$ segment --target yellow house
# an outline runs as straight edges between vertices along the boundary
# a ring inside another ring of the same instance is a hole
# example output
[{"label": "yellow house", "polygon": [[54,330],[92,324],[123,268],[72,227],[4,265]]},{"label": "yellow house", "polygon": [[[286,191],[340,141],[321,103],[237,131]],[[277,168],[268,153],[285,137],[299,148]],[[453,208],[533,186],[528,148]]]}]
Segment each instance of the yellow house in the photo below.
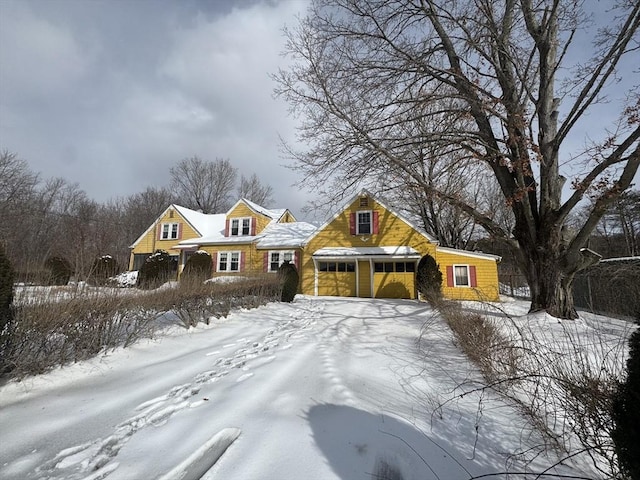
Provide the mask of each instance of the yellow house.
[{"label": "yellow house", "polygon": [[295,218],[288,209],[266,209],[246,199],[241,199],[224,214],[206,214],[173,204],[168,207],[158,218],[131,246],[129,270],[138,270],[149,255],[159,249],[167,251],[171,257],[173,273],[179,275],[190,255],[199,250],[203,250],[212,255],[214,272],[221,275],[262,271],[263,260],[262,253],[256,250],[256,243],[268,228],[275,224],[295,222]]},{"label": "yellow house", "polygon": [[494,301],[499,299],[497,265],[501,257],[475,252],[471,252],[441,247],[428,234],[368,192],[364,190],[352,199],[337,214],[317,230],[304,242],[301,269],[301,292],[310,295],[330,295],[387,298],[417,298],[417,293],[415,281],[417,264],[424,255],[433,256],[443,274],[443,293],[445,297],[455,299],[481,299]]},{"label": "yellow house", "polygon": [[207,215],[172,204],[131,247],[130,269],[137,269],[148,255],[159,248],[168,251],[174,259],[176,273],[180,273],[189,255],[197,250],[203,250],[212,255],[214,275],[235,275],[244,273],[275,272],[284,261],[295,263],[300,275],[300,292],[304,294],[382,298],[418,298],[415,280],[418,261],[425,255],[433,256],[443,274],[443,293],[446,298],[461,299],[499,300],[498,291],[497,256],[442,247],[425,232],[364,189],[322,226],[317,227],[305,222],[297,222],[288,209],[270,210],[244,199],[240,200],[225,214]]}]

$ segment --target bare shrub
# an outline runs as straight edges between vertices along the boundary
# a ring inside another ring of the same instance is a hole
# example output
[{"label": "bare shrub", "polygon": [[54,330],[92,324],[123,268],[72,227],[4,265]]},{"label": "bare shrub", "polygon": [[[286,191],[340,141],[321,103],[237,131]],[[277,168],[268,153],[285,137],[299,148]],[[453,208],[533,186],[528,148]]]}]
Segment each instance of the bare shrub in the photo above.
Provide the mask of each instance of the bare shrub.
[{"label": "bare shrub", "polygon": [[252,308],[280,299],[280,286],[277,277],[271,274],[245,278],[241,281],[230,283],[188,283],[171,285],[152,291],[113,289],[54,287],[43,290],[35,297],[22,293],[15,303],[16,320],[11,325],[12,342],[5,359],[12,375],[19,376],[41,373],[53,367],[89,358],[103,351],[121,346],[125,347],[140,339],[153,336],[159,326],[157,321],[164,313],[173,312],[187,328],[194,326],[199,322],[209,323],[210,319],[226,316],[234,308]]},{"label": "bare shrub", "polygon": [[484,304],[485,312],[469,311],[454,302],[440,302],[438,308],[452,329],[456,343],[479,369],[486,383],[478,387],[467,388],[467,392],[489,389],[497,392],[520,410],[528,421],[530,429],[540,435],[541,443],[525,451],[513,453],[513,459],[526,464],[540,455],[555,451],[560,462],[569,463],[574,457],[580,459],[580,467],[590,468],[589,474],[605,478],[618,478],[619,467],[611,436],[614,425],[611,414],[613,397],[623,370],[628,329],[611,332],[604,325],[588,324],[583,321],[563,321],[541,313],[514,318],[494,305]]}]

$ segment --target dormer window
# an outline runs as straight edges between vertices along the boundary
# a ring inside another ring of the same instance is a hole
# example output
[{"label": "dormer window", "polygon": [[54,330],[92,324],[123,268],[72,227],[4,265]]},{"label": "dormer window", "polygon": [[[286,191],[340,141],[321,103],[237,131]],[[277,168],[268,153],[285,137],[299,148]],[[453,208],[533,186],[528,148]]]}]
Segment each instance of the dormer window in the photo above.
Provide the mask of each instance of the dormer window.
[{"label": "dormer window", "polygon": [[229,236],[247,236],[252,234],[252,217],[245,217],[243,218],[234,218],[230,220],[229,231]]}]

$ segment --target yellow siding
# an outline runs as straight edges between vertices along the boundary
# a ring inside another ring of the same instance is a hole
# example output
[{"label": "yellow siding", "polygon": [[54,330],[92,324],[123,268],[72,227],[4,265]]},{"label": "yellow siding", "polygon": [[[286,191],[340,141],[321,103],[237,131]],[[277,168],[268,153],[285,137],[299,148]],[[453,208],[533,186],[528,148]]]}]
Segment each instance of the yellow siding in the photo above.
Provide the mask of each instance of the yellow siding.
[{"label": "yellow siding", "polygon": [[374,275],[374,290],[376,298],[398,298],[413,299],[416,297],[415,292],[415,276],[414,272],[408,273],[375,272]]},{"label": "yellow siding", "polygon": [[[263,261],[262,252],[256,250],[255,244],[252,243],[248,244],[213,245],[205,245],[199,248],[205,251],[211,255],[215,255],[216,259],[214,266],[214,276],[232,275],[258,273],[263,271],[262,269]],[[218,255],[221,252],[243,252],[245,259],[244,271],[240,272],[216,272],[217,267]]]},{"label": "yellow siding", "polygon": [[371,297],[371,265],[369,261],[365,260],[359,260],[357,268],[358,268],[359,282],[359,291],[358,296],[363,298],[367,298]]},{"label": "yellow siding", "polygon": [[318,295],[339,296],[356,296],[356,276],[355,272],[318,272]]},{"label": "yellow siding", "polygon": [[289,211],[287,211],[280,220],[279,224],[280,223],[291,223],[296,221]]},{"label": "yellow siding", "polygon": [[252,217],[256,219],[256,234],[258,234],[270,223],[272,219],[268,217],[261,214],[257,213],[251,209],[244,203],[240,203],[227,215],[227,219],[247,217]]},{"label": "yellow siding", "polygon": [[[130,258],[130,269],[133,269],[133,259],[134,254],[150,254],[159,249],[165,250],[171,255],[179,255],[180,250],[172,248],[177,245],[180,241],[193,238],[199,237],[195,230],[191,227],[177,211],[170,209],[157,221],[154,224],[139,242],[132,248]],[[158,230],[163,223],[181,223],[181,235],[179,239],[161,240],[158,239]]]},{"label": "yellow siding", "polygon": [[[453,299],[462,300],[499,301],[498,283],[497,262],[492,259],[485,259],[467,255],[438,251],[435,257],[443,276],[443,285],[442,290],[445,297]],[[447,287],[446,266],[452,266],[454,265],[474,265],[476,268],[476,273],[477,287],[473,288],[469,287]]]},{"label": "yellow siding", "polygon": [[[411,246],[423,255],[428,253],[434,255],[435,247],[422,235],[405,222],[387,210],[373,199],[369,197],[369,207],[359,207],[359,199],[356,200],[313,237],[305,248],[310,257],[301,266],[302,276],[301,289],[304,294],[314,295],[314,266],[311,256],[316,250],[325,247],[361,247],[384,246]],[[349,222],[350,214],[363,210],[377,211],[379,216],[378,224],[380,233],[367,235],[351,235]],[[360,293],[370,292],[370,285],[362,285],[363,281],[370,280],[363,277],[361,268],[360,284]],[[407,283],[407,289],[411,292],[415,288]]]}]

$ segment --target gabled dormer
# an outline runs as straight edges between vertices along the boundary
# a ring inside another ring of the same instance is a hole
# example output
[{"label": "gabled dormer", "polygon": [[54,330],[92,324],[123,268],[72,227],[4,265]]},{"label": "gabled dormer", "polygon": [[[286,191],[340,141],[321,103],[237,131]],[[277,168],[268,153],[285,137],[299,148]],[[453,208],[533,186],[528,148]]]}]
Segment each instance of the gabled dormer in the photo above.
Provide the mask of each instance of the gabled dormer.
[{"label": "gabled dormer", "polygon": [[296,221],[287,209],[274,210],[265,208],[246,199],[240,199],[226,214],[226,218],[224,236],[229,238],[240,237],[252,237],[258,235],[270,224],[285,221]]}]

